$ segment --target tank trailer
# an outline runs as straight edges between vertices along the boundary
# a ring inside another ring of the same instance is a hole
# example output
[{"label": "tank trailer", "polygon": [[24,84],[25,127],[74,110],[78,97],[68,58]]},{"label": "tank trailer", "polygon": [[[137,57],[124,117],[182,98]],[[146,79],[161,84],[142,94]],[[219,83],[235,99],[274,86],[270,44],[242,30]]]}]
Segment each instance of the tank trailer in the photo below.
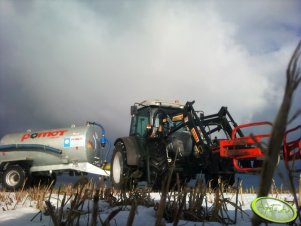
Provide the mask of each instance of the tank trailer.
[{"label": "tank trailer", "polygon": [[25,185],[36,185],[40,183],[47,184],[56,179],[56,175],[64,172],[68,172],[72,174],[85,174],[89,173],[104,176],[109,176],[110,172],[105,169],[106,163],[101,159],[104,155],[104,147],[108,141],[105,135],[105,130],[100,124],[93,122],[89,122],[84,126],[78,127],[64,128],[32,132],[28,131],[24,133],[14,133],[5,135],[0,141],[0,174],[2,185],[6,190],[16,190]]}]

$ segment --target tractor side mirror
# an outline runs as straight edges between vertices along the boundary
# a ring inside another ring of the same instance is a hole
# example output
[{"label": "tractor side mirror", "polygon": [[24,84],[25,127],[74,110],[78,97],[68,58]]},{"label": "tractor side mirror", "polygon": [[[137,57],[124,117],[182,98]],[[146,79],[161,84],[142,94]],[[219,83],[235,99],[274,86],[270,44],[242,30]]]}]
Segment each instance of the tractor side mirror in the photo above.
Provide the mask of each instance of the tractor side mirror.
[{"label": "tractor side mirror", "polygon": [[133,115],[137,113],[137,107],[138,106],[134,105],[132,106],[131,107],[131,115]]},{"label": "tractor side mirror", "polygon": [[204,112],[200,112],[200,116],[199,116],[202,121],[204,118]]}]

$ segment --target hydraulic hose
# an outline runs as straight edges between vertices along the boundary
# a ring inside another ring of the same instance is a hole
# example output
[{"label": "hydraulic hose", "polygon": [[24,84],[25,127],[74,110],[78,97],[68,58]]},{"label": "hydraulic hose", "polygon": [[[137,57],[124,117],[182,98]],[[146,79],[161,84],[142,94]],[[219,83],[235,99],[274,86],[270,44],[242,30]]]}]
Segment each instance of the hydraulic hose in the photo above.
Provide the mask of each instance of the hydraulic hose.
[{"label": "hydraulic hose", "polygon": [[48,146],[39,144],[10,144],[6,145],[0,145],[0,151],[17,151],[15,150],[22,151],[28,150],[39,151],[45,151],[56,154],[62,154],[62,150]]},{"label": "hydraulic hose", "polygon": [[105,136],[105,129],[100,123],[94,122],[86,122],[89,124],[97,126],[101,128],[102,132],[101,139],[100,138],[100,143],[102,148],[105,148],[106,143],[110,144],[109,145],[108,150],[105,156],[105,160],[106,160],[111,148],[112,144],[110,140]]}]

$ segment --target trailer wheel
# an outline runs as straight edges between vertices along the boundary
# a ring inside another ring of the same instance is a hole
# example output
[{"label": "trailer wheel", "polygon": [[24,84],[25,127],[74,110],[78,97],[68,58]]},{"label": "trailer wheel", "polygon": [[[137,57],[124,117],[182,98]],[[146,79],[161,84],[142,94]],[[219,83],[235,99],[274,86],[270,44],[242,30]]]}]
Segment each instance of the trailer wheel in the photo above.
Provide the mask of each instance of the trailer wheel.
[{"label": "trailer wheel", "polygon": [[9,191],[12,191],[20,189],[24,184],[25,182],[26,175],[25,171],[21,166],[17,165],[11,165],[13,166],[8,166],[4,171],[2,180],[2,184],[5,189]]},{"label": "trailer wheel", "polygon": [[111,176],[113,188],[114,187],[118,189],[128,189],[130,186],[130,180],[131,182],[130,173],[130,169],[128,165],[127,164],[126,155],[126,151],[124,145],[120,142],[118,142],[115,146],[112,157],[111,164]]}]

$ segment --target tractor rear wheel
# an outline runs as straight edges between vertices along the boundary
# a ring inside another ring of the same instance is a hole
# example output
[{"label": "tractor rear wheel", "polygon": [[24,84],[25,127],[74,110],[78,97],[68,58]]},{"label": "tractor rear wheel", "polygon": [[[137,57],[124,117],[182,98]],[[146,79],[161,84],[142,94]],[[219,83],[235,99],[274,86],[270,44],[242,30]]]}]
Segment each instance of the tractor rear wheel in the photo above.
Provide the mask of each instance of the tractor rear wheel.
[{"label": "tractor rear wheel", "polygon": [[150,176],[150,180],[149,182],[154,190],[160,190],[162,186],[162,182],[167,178],[165,178],[168,174],[168,165],[166,151],[165,145],[164,143],[160,143],[154,142],[149,150],[149,163],[150,173],[149,171]]},{"label": "tractor rear wheel", "polygon": [[12,166],[8,166],[4,171],[2,180],[2,184],[5,189],[9,191],[14,191],[19,189],[22,188],[25,183],[26,177],[26,173],[24,169],[21,166],[17,165],[10,165]]}]

